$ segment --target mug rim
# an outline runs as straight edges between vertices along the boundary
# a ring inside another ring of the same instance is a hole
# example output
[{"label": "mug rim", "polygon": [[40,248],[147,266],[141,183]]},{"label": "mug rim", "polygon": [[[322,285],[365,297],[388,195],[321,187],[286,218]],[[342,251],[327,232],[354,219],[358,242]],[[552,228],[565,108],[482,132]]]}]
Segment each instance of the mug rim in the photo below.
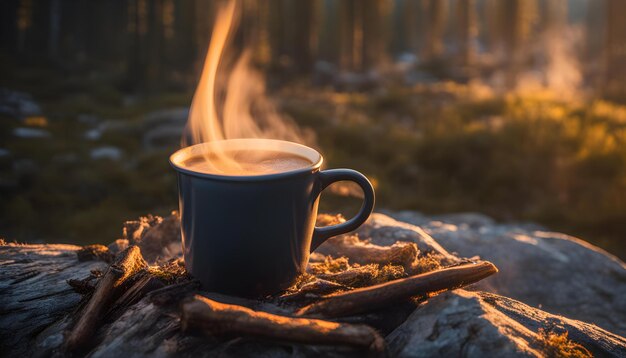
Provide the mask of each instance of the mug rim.
[{"label": "mug rim", "polygon": [[[323,162],[323,157],[317,150],[301,144],[289,141],[270,139],[244,138],[238,139],[230,139],[201,143],[182,148],[173,153],[169,158],[169,163],[177,172],[201,178],[231,181],[253,181],[277,179],[289,175],[294,175],[304,173],[311,173],[319,169]],[[277,146],[283,148],[291,147],[295,151],[289,153],[303,156],[310,160],[312,164],[303,168],[275,173],[255,175],[232,175],[208,173],[195,171],[186,168],[178,164],[189,157],[196,152],[204,152],[203,147],[209,147],[226,143],[235,146],[255,143],[261,143],[269,148],[274,148]]]}]

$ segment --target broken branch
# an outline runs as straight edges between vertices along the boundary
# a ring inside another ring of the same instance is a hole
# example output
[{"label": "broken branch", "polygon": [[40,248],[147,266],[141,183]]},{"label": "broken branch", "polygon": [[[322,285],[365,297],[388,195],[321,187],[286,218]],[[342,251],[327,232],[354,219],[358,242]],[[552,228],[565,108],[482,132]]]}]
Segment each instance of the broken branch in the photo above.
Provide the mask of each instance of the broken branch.
[{"label": "broken branch", "polygon": [[199,295],[195,295],[182,304],[182,317],[181,321],[183,330],[196,329],[210,335],[219,335],[228,334],[245,335],[274,340],[323,345],[346,345],[361,348],[366,348],[373,351],[380,352],[384,351],[384,340],[373,328],[363,325],[346,324],[315,319],[295,318],[252,310],[242,306],[220,303]]},{"label": "broken branch", "polygon": [[406,269],[410,268],[417,258],[419,251],[416,244],[411,242],[397,242],[390,246],[379,246],[365,241],[361,241],[357,235],[335,237],[325,243],[317,249],[317,252],[335,257],[347,257],[353,263],[357,263],[362,265],[373,264],[388,265],[386,264],[401,265]]},{"label": "broken branch", "polygon": [[334,317],[347,316],[372,310],[416,296],[421,296],[441,291],[462,287],[479,281],[498,272],[497,268],[490,261],[477,263],[467,264],[392,281],[377,285],[358,289],[334,295],[326,296],[323,300],[304,307],[298,311],[297,316],[316,315],[327,317]]},{"label": "broken branch", "polygon": [[140,250],[138,246],[131,246],[119,254],[115,261],[108,269],[97,284],[93,293],[83,310],[79,314],[73,329],[68,334],[65,347],[69,350],[75,350],[84,347],[95,331],[100,320],[103,312],[107,312],[111,303],[122,293],[120,287],[134,274],[147,267]]}]

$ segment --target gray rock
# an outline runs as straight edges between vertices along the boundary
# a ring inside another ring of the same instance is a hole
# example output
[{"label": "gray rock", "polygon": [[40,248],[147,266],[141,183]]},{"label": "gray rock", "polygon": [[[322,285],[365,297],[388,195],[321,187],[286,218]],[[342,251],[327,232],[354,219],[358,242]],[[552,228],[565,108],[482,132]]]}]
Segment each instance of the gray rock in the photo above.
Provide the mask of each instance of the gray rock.
[{"label": "gray rock", "polygon": [[51,133],[47,131],[42,129],[33,128],[19,127],[14,129],[12,133],[15,137],[27,139],[34,139],[47,138],[51,137]]},{"label": "gray rock", "polygon": [[120,160],[123,155],[122,150],[116,147],[112,146],[103,146],[91,150],[90,155],[91,159],[96,160],[104,159],[115,160],[115,161]]},{"label": "gray rock", "polygon": [[52,159],[53,162],[63,164],[74,163],[78,162],[80,158],[79,157],[77,153],[71,152],[67,152],[69,153],[63,153],[54,155]]},{"label": "gray rock", "polygon": [[175,124],[171,125],[166,125],[164,124],[145,132],[143,136],[143,147],[148,150],[156,150],[174,147],[180,144],[184,126],[180,126]]},{"label": "gray rock", "polygon": [[566,334],[571,341],[582,344],[596,356],[613,356],[622,357],[626,356],[626,339],[618,335],[611,333],[592,324],[552,314],[539,309],[533,308],[525,304],[509,298],[502,296],[485,292],[476,292],[481,298],[485,302],[489,304],[512,319],[518,322],[534,332],[539,332],[541,330],[558,334]]},{"label": "gray rock", "polygon": [[164,109],[160,110],[151,112],[145,115],[143,121],[144,125],[151,126],[162,123],[167,122],[176,122],[184,124],[186,123],[189,113],[189,108],[185,107],[181,107],[177,108]]},{"label": "gray rock", "polygon": [[396,57],[396,61],[394,66],[398,70],[405,72],[411,69],[416,66],[419,60],[417,55],[413,53],[407,52],[403,52]]},{"label": "gray rock", "polygon": [[77,121],[88,125],[95,125],[99,123],[101,119],[97,116],[90,114],[78,114],[77,117]]},{"label": "gray rock", "polygon": [[136,124],[132,122],[122,120],[110,119],[108,120],[95,122],[92,128],[88,129],[84,132],[83,137],[88,140],[97,140],[107,133],[123,134],[130,135],[136,128]]},{"label": "gray rock", "polygon": [[364,238],[376,245],[383,246],[389,246],[394,244],[398,241],[413,242],[417,244],[419,250],[429,252],[434,252],[440,255],[444,258],[444,263],[450,264],[458,262],[459,258],[451,254],[421,228],[407,223],[398,221],[388,216],[377,213],[373,213],[364,225],[359,228],[356,232],[361,238]]},{"label": "gray rock", "polygon": [[12,171],[15,176],[19,178],[24,177],[36,175],[40,170],[39,165],[34,161],[30,159],[20,159],[12,162]]},{"label": "gray rock", "polygon": [[84,137],[85,139],[94,141],[99,139],[102,137],[103,131],[101,128],[93,128],[86,131],[85,130]]},{"label": "gray rock", "polygon": [[429,223],[433,220],[432,217],[427,216],[419,212],[413,211],[394,211],[388,210],[382,209],[384,210],[380,210],[380,213],[391,217],[396,220],[414,225],[420,227]]},{"label": "gray rock", "polygon": [[20,119],[29,116],[41,115],[42,112],[40,107],[34,100],[30,94],[25,93],[2,88],[0,88],[0,114],[7,115],[16,119]]},{"label": "gray rock", "polygon": [[146,150],[159,150],[179,146],[189,114],[189,109],[185,107],[177,108],[165,109],[152,112],[145,115],[142,121],[143,129],[143,145]]},{"label": "gray rock", "polygon": [[417,223],[444,248],[463,257],[479,256],[494,263],[500,270],[499,274],[480,283],[479,288],[520,300],[532,306],[540,307],[549,311],[592,323],[611,331],[622,335],[626,334],[626,264],[614,256],[584,241],[567,235],[534,229],[536,225],[497,224],[487,217],[475,214],[462,214],[441,216],[429,221],[418,212],[413,219],[408,211],[397,216],[406,221]]},{"label": "gray rock", "polygon": [[495,221],[491,218],[483,214],[477,213],[467,212],[469,213],[457,213],[437,216],[433,216],[432,220],[438,220],[443,222],[452,224],[457,225],[468,225],[473,228],[476,228],[485,226],[494,225]]},{"label": "gray rock", "polygon": [[379,72],[371,70],[363,73],[359,72],[342,71],[337,73],[333,83],[335,87],[340,90],[352,91],[363,90],[370,90],[375,89],[381,86],[383,79]]},{"label": "gray rock", "polygon": [[460,290],[456,292],[443,294],[430,300],[419,308],[400,326],[387,337],[388,347],[392,356],[403,357],[480,357],[491,356],[494,352],[503,357],[541,357],[541,352],[531,346],[534,339],[534,333],[483,302],[476,294]]},{"label": "gray rock", "polygon": [[104,121],[99,121],[93,125],[93,127],[88,129],[84,132],[83,137],[87,140],[95,141],[101,139],[105,134],[110,133],[117,135],[133,135],[137,132],[142,132],[135,122],[131,121],[115,119],[109,119]]},{"label": "gray rock", "polygon": [[626,339],[589,324],[550,314],[505,297],[485,293],[456,290],[430,299],[413,312],[406,321],[392,332],[386,339],[391,356],[406,357],[487,357],[491,356],[508,357],[546,357],[546,346],[539,332],[540,327],[554,334],[569,333],[569,338],[597,355],[607,355],[622,356],[626,355]]},{"label": "gray rock", "polygon": [[313,81],[316,85],[332,85],[336,88],[342,90],[370,90],[379,88],[383,80],[383,76],[379,72],[372,70],[364,72],[341,71],[338,67],[331,63],[324,61],[319,61],[314,64]]}]

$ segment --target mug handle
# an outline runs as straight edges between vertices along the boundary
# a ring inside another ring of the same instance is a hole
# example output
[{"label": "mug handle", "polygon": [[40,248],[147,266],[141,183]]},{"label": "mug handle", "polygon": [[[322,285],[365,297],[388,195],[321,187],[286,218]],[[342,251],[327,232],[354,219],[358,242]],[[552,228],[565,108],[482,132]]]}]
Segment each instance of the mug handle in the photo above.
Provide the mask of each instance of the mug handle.
[{"label": "mug handle", "polygon": [[364,175],[357,171],[349,169],[331,169],[319,172],[319,180],[321,186],[319,190],[320,194],[326,188],[334,182],[345,181],[352,181],[359,185],[363,192],[364,196],[364,200],[357,215],[344,223],[323,227],[315,227],[310,250],[312,252],[325,241],[331,237],[346,233],[354,230],[364,223],[368,218],[373,210],[375,202],[375,196],[373,187],[369,180]]}]

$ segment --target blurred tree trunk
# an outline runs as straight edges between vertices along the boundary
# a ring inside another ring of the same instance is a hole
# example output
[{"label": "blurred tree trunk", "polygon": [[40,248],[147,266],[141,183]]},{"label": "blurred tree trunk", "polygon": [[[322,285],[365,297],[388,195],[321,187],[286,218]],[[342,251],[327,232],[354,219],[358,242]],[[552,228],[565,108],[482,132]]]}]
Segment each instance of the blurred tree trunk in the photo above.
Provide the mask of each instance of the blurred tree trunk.
[{"label": "blurred tree trunk", "polygon": [[324,0],[321,7],[320,22],[321,20],[320,33],[319,38],[317,43],[319,58],[333,64],[338,64],[340,61],[340,36],[338,36],[340,26],[340,2],[333,0]]},{"label": "blurred tree trunk", "polygon": [[421,44],[420,42],[420,38],[423,34],[421,29],[423,17],[420,6],[423,1],[409,0],[407,1],[403,1],[403,7],[400,9],[401,13],[399,14],[403,19],[405,25],[403,30],[405,38],[404,45],[402,49],[404,51],[417,55]]},{"label": "blurred tree trunk", "polygon": [[591,81],[590,85],[597,94],[602,94],[604,82],[603,69],[605,38],[606,28],[605,1],[590,1],[587,3],[584,35],[584,47],[582,51],[581,67],[584,72],[584,76]]},{"label": "blurred tree trunk", "polygon": [[258,24],[259,30],[257,36],[257,44],[256,48],[257,56],[257,60],[262,64],[266,66],[270,64],[271,58],[270,35],[269,29],[270,25],[270,9],[269,5],[267,1],[262,1],[264,2],[259,2],[258,9]]},{"label": "blurred tree trunk", "polygon": [[286,15],[282,0],[269,0],[269,37],[271,58],[270,62],[273,67],[280,67],[284,61],[284,56],[288,53],[285,39],[286,35],[285,20]]},{"label": "blurred tree trunk", "polygon": [[294,62],[294,68],[297,72],[304,73],[309,72],[312,68],[315,55],[314,50],[317,46],[317,13],[318,1],[314,0],[301,0],[293,2],[294,6],[292,16],[283,20],[293,25],[293,33],[291,47],[292,51],[291,56]]},{"label": "blurred tree trunk", "polygon": [[567,22],[567,0],[548,0],[543,3],[544,8],[542,9],[544,14],[543,19],[543,26],[546,31],[558,31],[562,30],[565,26]]},{"label": "blurred tree trunk", "polygon": [[500,0],[484,0],[482,12],[485,21],[484,23],[485,29],[484,33],[486,46],[491,54],[492,55],[497,55],[500,50],[501,52],[501,43],[502,35],[500,31],[502,27],[501,24],[502,22],[500,18]]},{"label": "blurred tree trunk", "polygon": [[[157,74],[158,78],[167,80],[167,86],[175,85],[178,88],[182,89],[186,87],[185,75],[193,73],[189,70],[193,67],[198,51],[195,45],[195,31],[196,17],[202,16],[195,12],[197,0],[180,2],[175,0],[160,0],[159,7],[159,11],[155,14],[156,18],[153,21],[158,33],[158,48],[156,51],[159,55],[160,59]],[[204,12],[204,21],[208,21],[209,12]]]},{"label": "blurred tree trunk", "polygon": [[623,15],[626,14],[626,2],[622,0],[606,0],[606,35],[604,56],[604,95],[609,98],[621,101],[626,101],[626,22]]},{"label": "blurred tree trunk", "polygon": [[93,13],[90,8],[90,4],[82,1],[76,5],[77,9],[77,25],[75,29],[76,33],[76,42],[78,50],[77,53],[77,62],[81,68],[88,56],[89,57],[92,44],[93,32],[92,21],[94,21]]},{"label": "blurred tree trunk", "polygon": [[163,30],[163,0],[131,0],[128,4],[129,7],[128,30],[131,40],[129,45],[130,51],[130,62],[127,68],[128,72],[127,77],[130,82],[128,86],[130,90],[151,91],[161,89],[166,81],[165,74],[162,66],[165,55],[163,48],[164,35]]},{"label": "blurred tree trunk", "polygon": [[274,64],[283,67],[287,67],[297,72],[305,73],[311,70],[315,56],[315,51],[317,47],[317,25],[318,1],[311,1],[271,0],[268,7],[269,36],[271,59]]},{"label": "blurred tree trunk", "polygon": [[148,64],[146,45],[146,36],[148,29],[148,0],[129,0],[128,5],[128,30],[131,40],[129,43],[129,63],[127,67],[127,87],[132,90],[136,90],[144,84],[146,75],[146,68]]},{"label": "blurred tree trunk", "polygon": [[362,71],[364,63],[364,40],[363,21],[365,9],[365,0],[357,0],[352,2],[352,27],[351,31],[352,41],[352,68],[356,71]]},{"label": "blurred tree trunk", "polygon": [[152,91],[156,90],[163,86],[164,78],[163,79],[162,64],[163,54],[161,50],[162,48],[163,36],[163,29],[161,20],[163,15],[163,0],[150,0],[148,3],[148,10],[147,19],[148,23],[147,38],[147,55],[146,82],[143,87],[146,89]]},{"label": "blurred tree trunk", "polygon": [[4,50],[8,53],[15,53],[17,50],[18,28],[17,23],[17,16],[19,3],[15,0],[10,1],[0,1],[0,49]]},{"label": "blurred tree trunk", "polygon": [[213,0],[196,0],[194,4],[188,5],[188,2],[184,2],[180,5],[182,8],[180,17],[183,22],[186,18],[193,18],[193,22],[192,27],[194,35],[194,40],[189,47],[189,53],[193,53],[195,73],[193,80],[195,86],[195,82],[199,78],[209,44],[211,33],[212,24],[214,21],[213,17],[215,13],[215,5]]},{"label": "blurred tree trunk", "polygon": [[571,53],[571,40],[569,36],[567,25],[568,4],[566,0],[549,0],[543,3],[544,7],[541,12],[544,14],[542,23],[543,47],[541,54],[544,59],[546,68],[544,72],[544,80],[547,85],[557,90],[566,89],[575,90],[579,83],[574,83],[575,79],[571,76],[575,70],[566,67],[578,59],[576,58],[569,58]]},{"label": "blurred tree trunk", "polygon": [[270,60],[269,29],[269,4],[265,1],[247,0],[243,2],[243,14],[241,24],[241,32],[243,36],[243,47],[249,49],[255,62],[264,65],[268,65]]},{"label": "blurred tree trunk", "polygon": [[17,41],[17,49],[18,53],[23,53],[26,51],[27,31],[32,27],[33,5],[32,0],[20,0],[17,9],[17,28],[18,32]]},{"label": "blurred tree trunk", "polygon": [[48,54],[50,58],[55,60],[58,58],[59,50],[60,22],[61,24],[61,11],[60,0],[50,0],[50,26],[49,33]]},{"label": "blurred tree trunk", "polygon": [[465,66],[470,66],[474,61],[476,50],[475,45],[476,37],[478,33],[476,14],[476,0],[458,0],[457,5],[457,21],[459,41],[460,57],[461,63]]},{"label": "blurred tree trunk", "polygon": [[503,0],[499,2],[501,9],[499,20],[502,33],[502,39],[504,51],[506,68],[506,84],[507,88],[514,88],[520,73],[523,69],[527,58],[528,43],[532,30],[537,18],[537,4],[535,0]]},{"label": "blurred tree trunk", "polygon": [[[98,60],[115,65],[121,64],[126,66],[128,52],[126,49],[128,45],[128,34],[126,30],[127,22],[127,4],[125,0],[110,0],[103,2],[91,2],[93,10],[92,11],[94,18],[92,21],[95,28],[95,32],[97,37],[94,41],[93,48],[90,52],[94,53]],[[65,23],[66,9],[62,9],[63,23]],[[59,0],[60,4],[67,1]]]},{"label": "blurred tree trunk", "polygon": [[390,15],[391,9],[391,5],[389,1],[385,0],[360,0],[363,7],[361,14],[361,19],[360,23],[361,27],[362,69],[366,70],[378,67],[386,61],[387,53],[388,34],[387,21]]},{"label": "blurred tree trunk", "polygon": [[339,19],[338,24],[339,28],[338,35],[340,40],[339,49],[339,65],[342,70],[347,71],[354,70],[358,61],[354,58],[355,52],[354,33],[355,21],[354,17],[356,5],[356,0],[344,0],[339,3]]},{"label": "blurred tree trunk", "polygon": [[425,11],[428,15],[428,21],[424,53],[424,57],[426,61],[432,61],[440,58],[444,52],[444,45],[443,38],[446,28],[446,22],[448,14],[448,2],[439,0],[423,0]]},{"label": "blurred tree trunk", "polygon": [[388,32],[386,26],[386,20],[391,9],[386,0],[346,0],[339,3],[338,13],[339,39],[339,65],[342,70],[351,71],[363,71],[378,66],[385,60],[387,50],[386,48]]}]

